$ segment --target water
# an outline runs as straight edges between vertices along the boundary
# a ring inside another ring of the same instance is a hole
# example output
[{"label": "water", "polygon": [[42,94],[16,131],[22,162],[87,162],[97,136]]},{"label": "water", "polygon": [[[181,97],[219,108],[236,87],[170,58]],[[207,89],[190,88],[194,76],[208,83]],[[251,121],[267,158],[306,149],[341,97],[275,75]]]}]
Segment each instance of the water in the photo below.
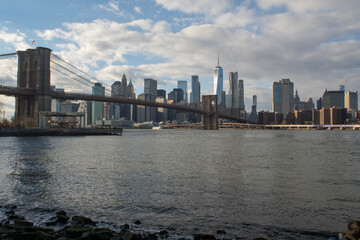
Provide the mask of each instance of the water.
[{"label": "water", "polygon": [[241,130],[207,131],[169,130],[150,131],[125,131],[123,136],[115,136],[0,138],[0,145],[0,206],[11,203],[19,206],[17,212],[41,225],[58,210],[63,208],[70,214],[81,214],[115,227],[138,220],[142,222],[140,229],[157,231],[165,228],[177,236],[190,236],[196,232],[215,234],[217,230],[225,230],[227,234],[219,237],[246,239],[257,237],[276,239],[326,239],[332,233],[343,231],[347,221],[354,219],[359,220],[360,184],[360,133],[356,131],[311,131]]}]

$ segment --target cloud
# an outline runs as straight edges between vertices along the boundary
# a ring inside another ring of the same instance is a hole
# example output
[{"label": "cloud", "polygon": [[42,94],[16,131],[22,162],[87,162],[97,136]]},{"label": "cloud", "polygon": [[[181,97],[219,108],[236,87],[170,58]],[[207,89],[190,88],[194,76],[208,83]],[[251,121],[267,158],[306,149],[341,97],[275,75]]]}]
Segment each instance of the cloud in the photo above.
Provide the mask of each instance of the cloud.
[{"label": "cloud", "polygon": [[119,2],[115,0],[112,0],[106,4],[102,4],[96,5],[97,8],[102,9],[109,12],[116,14],[116,15],[124,17],[125,16],[125,12],[124,11],[119,9]]},{"label": "cloud", "polygon": [[167,9],[168,10],[175,10],[190,14],[196,14],[213,15],[217,15],[222,13],[227,9],[231,7],[232,5],[230,0],[223,0],[219,5],[219,1],[215,0],[174,0],[170,1],[166,0],[155,0],[157,4],[158,4]]},{"label": "cloud", "polygon": [[142,10],[141,7],[137,6],[135,6],[134,9],[135,12],[139,14],[142,14]]},{"label": "cloud", "polygon": [[8,28],[4,27],[0,30],[0,40],[4,41],[5,43],[9,43],[13,45],[17,50],[24,50],[30,47],[30,41],[28,44],[26,35],[18,30],[16,32],[12,32],[10,33]]}]

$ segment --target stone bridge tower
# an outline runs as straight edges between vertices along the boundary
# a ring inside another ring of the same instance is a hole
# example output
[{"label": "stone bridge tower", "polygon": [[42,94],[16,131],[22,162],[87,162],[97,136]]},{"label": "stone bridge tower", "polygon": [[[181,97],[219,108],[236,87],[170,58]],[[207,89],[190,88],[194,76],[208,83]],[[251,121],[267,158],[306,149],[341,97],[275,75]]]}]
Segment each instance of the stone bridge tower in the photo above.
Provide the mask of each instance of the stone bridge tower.
[{"label": "stone bridge tower", "polygon": [[218,96],[216,95],[204,95],[206,96],[202,96],[202,110],[214,112],[214,114],[203,114],[202,117],[203,129],[206,130],[217,130],[219,129],[218,122],[218,106],[217,102]]},{"label": "stone bridge tower", "polygon": [[39,123],[39,112],[44,111],[51,111],[51,98],[50,94],[51,90],[50,85],[50,58],[51,50],[47,48],[39,47],[35,49],[28,49],[25,51],[18,51],[18,62],[17,85],[18,88],[34,89],[37,93],[33,96],[21,96],[16,97],[15,115],[16,123],[23,127],[38,127]]}]

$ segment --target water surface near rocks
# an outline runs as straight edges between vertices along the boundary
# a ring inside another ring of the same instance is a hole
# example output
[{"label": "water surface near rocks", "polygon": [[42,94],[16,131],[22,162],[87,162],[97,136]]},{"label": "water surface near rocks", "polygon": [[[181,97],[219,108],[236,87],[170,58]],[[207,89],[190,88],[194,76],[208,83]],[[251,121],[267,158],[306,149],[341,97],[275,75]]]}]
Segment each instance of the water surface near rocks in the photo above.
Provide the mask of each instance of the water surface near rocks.
[{"label": "water surface near rocks", "polygon": [[343,231],[347,220],[359,219],[360,185],[360,133],[356,131],[294,131],[260,130],[238,131],[229,130],[211,131],[161,130],[157,131],[125,131],[123,136],[52,137],[28,137],[23,138],[9,137],[0,139],[0,205],[15,204],[19,206],[18,212],[41,224],[58,209],[63,209],[72,214],[81,214],[102,222],[118,224],[140,220],[142,228],[149,230],[168,229],[182,237],[201,232],[216,234],[217,230],[227,231],[226,237],[248,239],[255,237],[265,237],[273,239],[325,239],[330,232]]}]

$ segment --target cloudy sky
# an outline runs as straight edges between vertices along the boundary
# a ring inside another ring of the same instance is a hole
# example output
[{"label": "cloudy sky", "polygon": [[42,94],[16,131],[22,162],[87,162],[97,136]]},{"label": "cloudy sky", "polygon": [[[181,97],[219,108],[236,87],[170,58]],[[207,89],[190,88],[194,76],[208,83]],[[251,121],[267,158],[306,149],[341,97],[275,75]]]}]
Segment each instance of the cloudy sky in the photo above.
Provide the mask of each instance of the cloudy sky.
[{"label": "cloudy sky", "polygon": [[[217,64],[217,55],[220,54],[220,64],[224,70],[224,90],[228,90],[228,72],[237,70],[240,79],[244,80],[246,109],[250,112],[252,95],[258,95],[258,110],[265,109],[271,110],[272,92],[272,83],[283,78],[290,78],[298,89],[301,100],[305,100],[310,97],[315,101],[322,95],[325,89],[337,90],[339,85],[344,84],[347,90],[356,91],[360,89],[360,13],[360,0],[221,0],[92,0],[0,0],[0,54],[41,46],[51,48],[54,53],[97,78],[111,85],[113,81],[119,80],[124,73],[133,81],[137,95],[143,92],[143,79],[148,76],[158,80],[158,87],[169,91],[176,87],[177,80],[188,80],[189,90],[191,75],[199,75],[203,95],[213,93],[213,69]],[[0,84],[14,85],[16,76],[16,58],[0,59]],[[91,89],[52,74],[52,84],[70,90],[87,92]],[[13,98],[0,97],[8,113],[12,111]],[[30,45],[34,39],[36,44]]]}]

